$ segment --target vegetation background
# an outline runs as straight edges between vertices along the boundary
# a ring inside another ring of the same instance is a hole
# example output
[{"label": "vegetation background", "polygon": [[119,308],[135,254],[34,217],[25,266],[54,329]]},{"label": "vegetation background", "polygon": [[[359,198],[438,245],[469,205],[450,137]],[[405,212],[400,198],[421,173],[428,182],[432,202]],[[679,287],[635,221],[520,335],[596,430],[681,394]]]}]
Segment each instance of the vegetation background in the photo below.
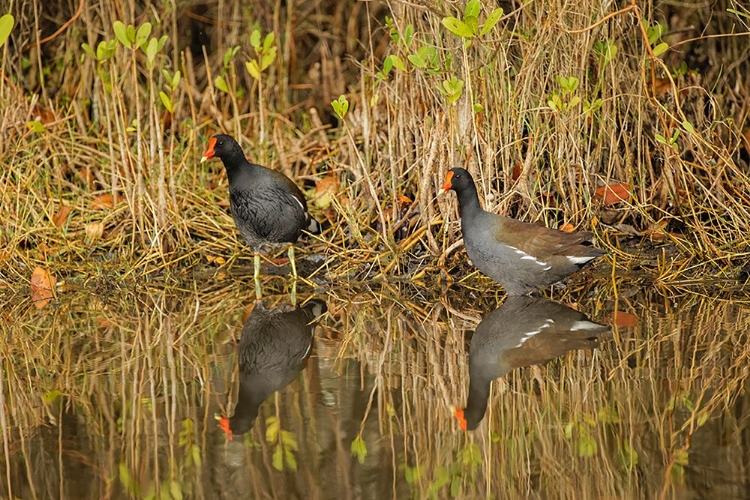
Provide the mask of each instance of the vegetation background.
[{"label": "vegetation background", "polygon": [[461,165],[473,172],[488,210],[565,229],[594,229],[619,271],[637,270],[652,281],[671,284],[705,275],[737,278],[747,258],[750,211],[748,192],[749,131],[750,13],[744,2],[596,1],[499,2],[395,1],[156,2],[75,0],[45,2],[34,0],[4,4],[16,21],[2,50],[0,93],[0,194],[4,208],[0,258],[5,283],[28,283],[28,270],[45,263],[63,275],[87,262],[114,271],[150,271],[232,257],[243,251],[227,212],[226,181],[221,164],[198,165],[208,137],[219,130],[239,137],[250,159],[280,170],[307,187],[315,214],[331,222],[323,239],[337,263],[328,276],[344,275],[363,262],[370,264],[362,275],[405,274],[415,278],[454,255],[459,235],[454,197],[435,198],[446,169]]}]

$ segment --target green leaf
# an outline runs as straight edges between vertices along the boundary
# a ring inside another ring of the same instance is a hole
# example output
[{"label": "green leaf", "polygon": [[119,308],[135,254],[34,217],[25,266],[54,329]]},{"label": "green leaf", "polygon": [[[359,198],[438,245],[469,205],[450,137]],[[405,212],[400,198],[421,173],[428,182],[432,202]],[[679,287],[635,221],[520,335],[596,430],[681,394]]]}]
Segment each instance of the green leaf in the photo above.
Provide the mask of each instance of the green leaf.
[{"label": "green leaf", "polygon": [[414,35],[414,27],[411,23],[406,26],[404,35],[403,40],[403,45],[407,47],[410,46]]},{"label": "green leaf", "polygon": [[691,133],[695,132],[695,130],[693,126],[689,121],[685,120],[682,123],[683,128],[689,133]]},{"label": "green leaf", "polygon": [[471,31],[471,37],[476,36],[479,31],[479,27],[478,18],[474,16],[466,16],[463,21],[467,25]]},{"label": "green leaf", "polygon": [[564,435],[566,439],[571,439],[573,430],[574,424],[573,422],[569,422],[564,428]]},{"label": "green leaf", "polygon": [[658,56],[665,52],[669,49],[669,45],[667,43],[663,42],[655,46],[653,50],[654,56]]},{"label": "green leaf", "polygon": [[442,23],[446,29],[455,35],[461,38],[473,38],[473,33],[469,27],[462,21],[454,17],[447,17],[442,19]]},{"label": "green leaf", "polygon": [[261,57],[260,71],[263,71],[269,67],[272,64],[276,57],[276,47],[271,47],[268,51],[264,51]]},{"label": "green leaf", "polygon": [[478,17],[481,9],[481,5],[479,0],[469,0],[466,5],[464,12],[464,20],[468,17]]},{"label": "green leaf", "polygon": [[274,43],[275,39],[275,35],[273,32],[269,33],[268,33],[264,39],[263,47],[263,51],[265,52],[271,49]]},{"label": "green leaf", "polygon": [[272,443],[277,441],[280,427],[279,420],[274,416],[270,416],[266,421],[267,428],[266,429],[266,443]]},{"label": "green leaf", "polygon": [[260,78],[260,69],[257,61],[255,60],[251,60],[253,61],[246,62],[246,68],[251,77],[252,77],[257,80],[261,79]]},{"label": "green leaf", "polygon": [[[44,403],[49,404],[55,401],[61,396],[61,392],[59,390],[55,389],[53,390],[48,392],[44,394],[43,398],[42,398]],[[44,127],[40,122],[35,122],[33,123],[38,123]]]},{"label": "green leaf", "polygon": [[121,461],[119,465],[119,478],[121,483],[128,492],[133,493],[135,492],[135,486],[127,466],[125,462]]},{"label": "green leaf", "polygon": [[7,40],[14,26],[14,16],[10,14],[4,14],[0,19],[0,47],[2,47]]},{"label": "green leaf", "polygon": [[424,68],[427,66],[427,62],[417,53],[413,54],[411,54],[407,56],[407,58],[415,67],[420,68]]},{"label": "green leaf", "polygon": [[492,11],[485,21],[480,31],[480,35],[483,36],[490,32],[496,25],[500,20],[504,13],[503,8],[497,8]]},{"label": "green leaf", "polygon": [[28,128],[33,132],[36,133],[42,133],[46,132],[46,128],[41,122],[36,120],[32,120],[27,123]]},{"label": "green leaf", "polygon": [[256,52],[260,51],[260,43],[261,35],[259,29],[254,29],[250,36],[250,43],[253,48],[254,48]]},{"label": "green leaf", "polygon": [[[743,17],[749,20],[750,20],[750,14],[749,14],[745,12],[741,12],[735,9],[727,8],[727,12],[734,14],[740,17]],[[2,45],[1,42],[0,45]]]},{"label": "green leaf", "polygon": [[350,447],[352,455],[357,457],[359,463],[362,464],[364,463],[367,452],[366,444],[364,440],[361,436],[354,439]]},{"label": "green leaf", "polygon": [[155,57],[158,52],[158,42],[156,38],[151,38],[148,43],[146,50],[147,59],[149,64],[153,65]]},{"label": "green leaf", "polygon": [[214,83],[215,87],[222,91],[223,92],[228,94],[229,90],[226,81],[222,75],[216,77]]},{"label": "green leaf", "polygon": [[86,43],[82,43],[81,48],[95,59],[97,59],[97,56],[94,50],[90,45]]},{"label": "green leaf", "polygon": [[478,113],[483,111],[484,110],[484,106],[483,105],[478,103],[474,103],[473,108],[474,113]]},{"label": "green leaf", "polygon": [[272,458],[272,464],[275,469],[279,471],[283,471],[283,448],[278,444],[275,448]]},{"label": "green leaf", "polygon": [[178,70],[173,76],[171,82],[171,86],[173,90],[176,89],[176,88],[181,80],[181,72]]},{"label": "green leaf", "polygon": [[333,100],[331,104],[335,114],[342,120],[343,120],[349,108],[349,103],[345,95],[342,94],[337,100]]},{"label": "green leaf", "polygon": [[132,25],[127,25],[126,30],[126,36],[129,42],[131,47],[136,47],[133,45],[136,39],[136,34],[135,27]]},{"label": "green leaf", "polygon": [[284,453],[285,460],[286,464],[291,470],[296,471],[297,469],[297,465],[296,458],[294,454],[291,450],[287,449]]},{"label": "green leaf", "polygon": [[163,48],[165,44],[168,39],[168,36],[166,35],[162,35],[158,40],[157,47],[158,51],[161,51]]},{"label": "green leaf", "polygon": [[172,113],[173,111],[171,98],[164,92],[160,90],[159,95],[162,103],[169,112]]},{"label": "green leaf", "polygon": [[201,459],[200,448],[198,445],[194,444],[191,447],[191,449],[193,464],[200,469],[202,460]]},{"label": "green leaf", "polygon": [[450,490],[450,494],[452,498],[458,498],[461,492],[462,480],[461,475],[454,475],[451,483]]},{"label": "green leaf", "polygon": [[136,47],[139,47],[143,49],[145,45],[152,30],[152,26],[150,22],[146,22],[140,26],[135,36],[135,43]]},{"label": "green leaf", "polygon": [[405,71],[406,69],[404,62],[397,55],[393,54],[389,56],[392,62],[393,66],[394,67],[401,71]]},{"label": "green leaf", "polygon": [[172,500],[182,500],[183,496],[181,486],[178,481],[172,480],[169,484],[169,495]]},{"label": "green leaf", "polygon": [[387,76],[390,72],[393,66],[393,60],[390,55],[386,57],[383,63],[383,74]]},{"label": "green leaf", "polygon": [[113,23],[113,30],[116,37],[119,42],[124,46],[128,48],[132,48],[132,43],[129,39],[127,35],[127,26],[119,20]]}]

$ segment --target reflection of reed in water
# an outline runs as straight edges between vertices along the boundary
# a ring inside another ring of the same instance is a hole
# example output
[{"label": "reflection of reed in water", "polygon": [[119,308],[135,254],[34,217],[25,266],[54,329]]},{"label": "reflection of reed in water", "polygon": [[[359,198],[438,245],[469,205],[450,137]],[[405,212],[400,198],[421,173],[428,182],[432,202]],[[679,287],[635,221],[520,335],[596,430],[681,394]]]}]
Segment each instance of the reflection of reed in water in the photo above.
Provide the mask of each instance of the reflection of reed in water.
[{"label": "reflection of reed in water", "polygon": [[267,309],[260,302],[253,310],[244,325],[239,345],[238,361],[240,376],[238,401],[232,417],[219,417],[219,427],[226,432],[228,439],[237,434],[242,434],[250,430],[257,416],[260,405],[273,393],[283,388],[294,380],[303,367],[306,360],[312,350],[315,319],[327,310],[325,301],[313,299],[300,308],[283,307]]},{"label": "reflection of reed in water", "polygon": [[545,362],[574,349],[591,349],[597,346],[597,337],[610,329],[606,326],[590,321],[585,315],[560,303],[548,299],[523,296],[509,296],[500,307],[483,318],[472,337],[469,358],[470,385],[467,406],[463,409],[456,409],[456,416],[463,430],[474,430],[482,420],[486,411],[492,380],[504,376],[513,369]]}]

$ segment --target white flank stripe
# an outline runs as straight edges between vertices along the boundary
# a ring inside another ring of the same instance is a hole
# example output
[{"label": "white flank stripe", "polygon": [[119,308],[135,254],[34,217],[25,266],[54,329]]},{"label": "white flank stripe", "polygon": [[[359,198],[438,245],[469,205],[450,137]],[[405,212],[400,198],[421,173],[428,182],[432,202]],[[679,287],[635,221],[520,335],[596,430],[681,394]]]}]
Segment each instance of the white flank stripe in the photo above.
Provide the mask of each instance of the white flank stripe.
[{"label": "white flank stripe", "polygon": [[545,324],[541,326],[536,330],[532,330],[524,334],[519,343],[516,347],[520,347],[530,338],[539,333],[544,329],[550,327],[555,321],[551,319],[546,319]]},{"label": "white flank stripe", "polygon": [[[509,245],[505,245],[516,253],[522,256],[520,260],[531,260],[535,263],[541,266],[547,266],[547,263],[536,258],[517,248],[513,247]],[[546,268],[543,270],[547,270],[550,268]]]}]

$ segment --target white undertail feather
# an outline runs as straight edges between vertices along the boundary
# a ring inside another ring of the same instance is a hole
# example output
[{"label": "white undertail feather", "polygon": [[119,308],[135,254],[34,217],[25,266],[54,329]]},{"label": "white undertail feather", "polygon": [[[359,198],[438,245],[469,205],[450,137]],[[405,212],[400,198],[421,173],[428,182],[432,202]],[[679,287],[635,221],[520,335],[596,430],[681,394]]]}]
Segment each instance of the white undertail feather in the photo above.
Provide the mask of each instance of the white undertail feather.
[{"label": "white undertail feather", "polygon": [[595,256],[567,256],[567,258],[571,263],[578,264],[582,264],[586,263],[595,258],[597,257]]}]

